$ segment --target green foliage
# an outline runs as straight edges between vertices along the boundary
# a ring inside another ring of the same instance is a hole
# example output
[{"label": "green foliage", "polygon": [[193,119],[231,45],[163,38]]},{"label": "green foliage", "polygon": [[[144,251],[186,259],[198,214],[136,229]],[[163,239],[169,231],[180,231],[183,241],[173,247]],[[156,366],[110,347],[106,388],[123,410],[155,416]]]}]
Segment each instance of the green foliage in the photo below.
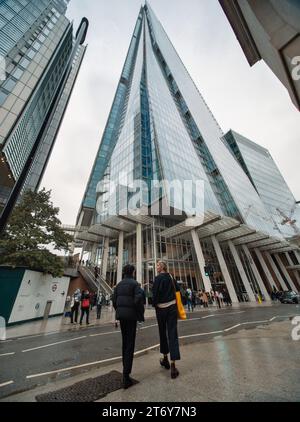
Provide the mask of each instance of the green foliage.
[{"label": "green foliage", "polygon": [[72,237],[66,234],[61,227],[61,223],[57,216],[60,208],[54,207],[50,200],[51,192],[44,189],[39,192],[26,191],[20,203],[15,207],[8,224],[6,230],[0,239],[0,264],[14,266],[23,266],[46,273],[50,273],[54,276],[59,276],[63,275],[63,263],[61,259],[45,248],[45,246],[50,245],[56,250],[68,250],[68,243],[72,241]]}]

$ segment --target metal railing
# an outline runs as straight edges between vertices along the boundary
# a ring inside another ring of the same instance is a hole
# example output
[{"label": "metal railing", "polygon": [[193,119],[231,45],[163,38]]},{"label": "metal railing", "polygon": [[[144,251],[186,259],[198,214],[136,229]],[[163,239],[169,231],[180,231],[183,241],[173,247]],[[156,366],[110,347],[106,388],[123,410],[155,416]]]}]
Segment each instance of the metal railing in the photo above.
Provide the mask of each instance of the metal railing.
[{"label": "metal railing", "polygon": [[84,266],[79,266],[78,270],[79,272],[92,289],[96,291],[100,290],[103,293],[111,295],[113,292],[113,290],[102,275],[98,275],[97,281],[95,278],[94,271],[92,268]]}]

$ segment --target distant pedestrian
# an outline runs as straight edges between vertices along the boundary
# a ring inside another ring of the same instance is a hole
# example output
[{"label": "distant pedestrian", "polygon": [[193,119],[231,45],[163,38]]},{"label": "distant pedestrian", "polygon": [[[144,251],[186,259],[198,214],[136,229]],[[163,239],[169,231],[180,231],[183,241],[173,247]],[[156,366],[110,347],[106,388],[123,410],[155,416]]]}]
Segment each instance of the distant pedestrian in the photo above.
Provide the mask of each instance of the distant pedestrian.
[{"label": "distant pedestrian", "polygon": [[85,313],[86,315],[86,324],[89,325],[89,321],[90,301],[90,295],[88,291],[88,290],[84,291],[83,290],[81,297],[81,310],[80,325],[82,325],[82,321],[84,316]]},{"label": "distant pedestrian", "polygon": [[192,306],[193,312],[196,306],[196,292],[194,291],[192,291]]},{"label": "distant pedestrian", "polygon": [[95,278],[96,282],[99,276],[99,268],[96,266],[95,265],[94,272],[94,273]]},{"label": "distant pedestrian", "polygon": [[102,306],[103,300],[103,296],[101,292],[100,292],[97,298],[97,304],[96,302],[97,310],[97,319],[100,319],[101,315]]},{"label": "distant pedestrian", "polygon": [[170,352],[171,366],[171,378],[175,378],[179,376],[179,372],[175,365],[176,361],[180,360],[179,342],[177,328],[177,316],[176,291],[181,291],[175,279],[167,272],[167,266],[165,262],[159,261],[157,264],[157,270],[158,274],[155,278],[153,286],[153,296],[152,305],[155,307],[159,330],[160,342],[160,351],[163,355],[163,357],[160,361],[160,365],[166,369],[170,369],[170,364],[168,359],[168,355]]},{"label": "distant pedestrian", "polygon": [[219,292],[217,291],[215,291],[215,299],[217,304],[220,310],[221,307],[221,304],[219,296]]},{"label": "distant pedestrian", "polygon": [[229,291],[224,290],[223,294],[224,298],[224,302],[226,305],[227,306],[232,306],[232,303],[231,298],[228,292]]},{"label": "distant pedestrian", "polygon": [[[78,313],[80,303],[81,295],[80,289],[76,289],[71,299],[71,324],[73,324],[74,320],[77,325]],[[75,316],[75,320],[74,318]]]},{"label": "distant pedestrian", "polygon": [[205,291],[203,289],[202,294],[202,300],[204,308],[208,308],[208,297]]},{"label": "distant pedestrian", "polygon": [[189,312],[193,310],[192,303],[192,292],[190,288],[188,287],[186,290],[186,295],[188,310]]},{"label": "distant pedestrian", "polygon": [[113,297],[113,305],[116,312],[116,320],[120,321],[122,337],[123,378],[123,387],[126,389],[133,385],[133,381],[130,377],[132,369],[133,360],[135,345],[137,322],[142,308],[144,308],[142,290],[134,278],[135,267],[132,265],[126,265],[123,269],[124,278],[117,285],[114,290]]}]

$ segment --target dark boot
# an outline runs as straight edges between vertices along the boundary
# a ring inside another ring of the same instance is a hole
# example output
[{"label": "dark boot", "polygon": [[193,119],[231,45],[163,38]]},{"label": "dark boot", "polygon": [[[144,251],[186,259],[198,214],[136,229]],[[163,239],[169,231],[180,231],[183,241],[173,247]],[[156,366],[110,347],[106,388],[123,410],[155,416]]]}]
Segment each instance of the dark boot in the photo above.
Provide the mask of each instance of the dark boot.
[{"label": "dark boot", "polygon": [[123,388],[126,389],[127,389],[133,385],[133,381],[130,377],[129,375],[123,375]]},{"label": "dark boot", "polygon": [[179,372],[177,368],[176,368],[174,363],[172,363],[171,366],[171,378],[174,379],[178,377],[179,376]]},{"label": "dark boot", "polygon": [[169,370],[170,368],[170,364],[167,356],[166,356],[162,359],[160,359],[160,365],[166,369]]}]

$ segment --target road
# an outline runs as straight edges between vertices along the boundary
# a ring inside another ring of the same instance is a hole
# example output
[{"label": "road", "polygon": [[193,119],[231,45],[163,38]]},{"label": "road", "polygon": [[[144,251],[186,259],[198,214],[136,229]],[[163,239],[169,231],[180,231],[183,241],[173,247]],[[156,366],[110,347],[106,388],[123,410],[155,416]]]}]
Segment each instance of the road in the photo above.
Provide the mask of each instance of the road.
[{"label": "road", "polygon": [[[53,381],[86,371],[90,371],[96,367],[118,361],[121,353],[121,338],[120,331],[111,324],[90,327],[82,326],[76,326],[68,331],[18,338],[0,343],[0,398],[37,387]],[[202,342],[216,336],[225,336],[239,330],[247,328],[251,329],[263,324],[270,324],[274,321],[286,320],[300,314],[300,307],[296,305],[278,305],[270,306],[270,307],[235,309],[228,308],[190,313],[186,321],[179,321],[179,332],[181,343]],[[148,319],[138,330],[136,342],[136,353],[142,352],[156,348],[159,342],[157,325],[155,319]]]}]

